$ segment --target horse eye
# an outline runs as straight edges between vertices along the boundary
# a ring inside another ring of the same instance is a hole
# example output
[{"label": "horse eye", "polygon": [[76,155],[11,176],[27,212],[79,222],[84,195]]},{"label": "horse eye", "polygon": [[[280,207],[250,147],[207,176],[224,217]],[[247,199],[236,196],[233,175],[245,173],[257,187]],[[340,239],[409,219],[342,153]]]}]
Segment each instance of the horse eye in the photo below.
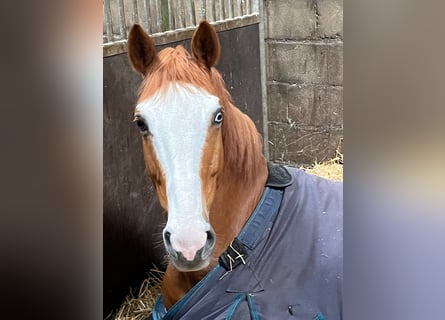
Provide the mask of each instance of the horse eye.
[{"label": "horse eye", "polygon": [[214,118],[213,123],[217,125],[222,123],[223,119],[223,114],[221,110],[220,110],[216,112]]},{"label": "horse eye", "polygon": [[141,132],[141,133],[146,134],[148,133],[148,127],[145,121],[141,118],[136,117],[134,121],[136,122],[136,124]]}]

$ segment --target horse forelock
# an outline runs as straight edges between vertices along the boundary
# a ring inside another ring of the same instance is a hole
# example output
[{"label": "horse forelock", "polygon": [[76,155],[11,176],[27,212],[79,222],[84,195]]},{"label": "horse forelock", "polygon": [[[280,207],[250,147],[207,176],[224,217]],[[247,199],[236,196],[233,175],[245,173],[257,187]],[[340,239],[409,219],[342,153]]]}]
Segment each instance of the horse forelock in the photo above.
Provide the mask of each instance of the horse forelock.
[{"label": "horse forelock", "polygon": [[163,49],[156,57],[153,63],[148,70],[147,76],[142,83],[138,103],[147,99],[156,94],[162,95],[165,94],[168,88],[171,83],[190,84],[194,86],[205,90],[212,95],[218,96],[217,90],[211,80],[208,70],[204,66],[197,62],[195,58],[181,45],[176,47]]},{"label": "horse forelock", "polygon": [[140,88],[139,103],[155,95],[159,98],[165,94],[171,83],[188,84],[205,90],[211,94],[218,97],[224,113],[224,119],[222,127],[222,133],[224,148],[224,166],[229,168],[239,178],[246,180],[255,176],[258,166],[264,164],[265,160],[262,153],[262,140],[252,120],[233,105],[231,95],[227,90],[221,75],[215,67],[209,68],[198,62],[183,46],[164,49],[158,54]]}]

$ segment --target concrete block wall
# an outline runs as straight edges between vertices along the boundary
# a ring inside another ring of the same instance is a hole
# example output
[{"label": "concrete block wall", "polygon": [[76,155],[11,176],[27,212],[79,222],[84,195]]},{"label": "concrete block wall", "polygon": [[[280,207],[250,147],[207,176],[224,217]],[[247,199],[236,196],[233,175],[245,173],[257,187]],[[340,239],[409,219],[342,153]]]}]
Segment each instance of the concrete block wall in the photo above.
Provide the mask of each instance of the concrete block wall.
[{"label": "concrete block wall", "polygon": [[343,0],[264,0],[266,69],[268,141],[269,159],[274,162],[295,165],[307,165],[317,161],[323,161],[334,157],[343,135]]}]

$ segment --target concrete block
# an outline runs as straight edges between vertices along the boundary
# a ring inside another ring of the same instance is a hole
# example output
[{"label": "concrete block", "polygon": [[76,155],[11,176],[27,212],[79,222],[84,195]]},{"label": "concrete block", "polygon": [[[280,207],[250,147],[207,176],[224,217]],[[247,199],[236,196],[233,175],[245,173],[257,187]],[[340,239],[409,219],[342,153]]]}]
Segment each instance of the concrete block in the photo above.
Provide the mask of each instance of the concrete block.
[{"label": "concrete block", "polygon": [[293,85],[289,87],[288,96],[289,101],[288,108],[288,116],[290,120],[298,125],[304,125],[308,126],[313,125],[314,109],[314,89],[312,85]]},{"label": "concrete block", "polygon": [[311,126],[329,128],[341,128],[343,124],[343,87],[339,87],[314,85],[294,85],[289,87],[288,92],[288,118],[298,126]]},{"label": "concrete block", "polygon": [[343,128],[343,87],[323,86],[315,86],[314,89],[314,111],[313,126],[320,126],[332,128]]},{"label": "concrete block", "polygon": [[268,59],[267,58],[268,68],[268,80],[301,84],[305,83],[333,85],[341,85],[343,81],[343,46],[341,41],[336,42],[298,43],[276,42],[268,42],[269,47],[267,51]]},{"label": "concrete block", "polygon": [[332,85],[343,85],[343,42],[339,42],[338,44],[327,48],[327,62],[326,66],[327,70],[326,69],[327,75],[327,84]]},{"label": "concrete block", "polygon": [[283,122],[287,122],[288,116],[287,114],[288,110],[288,84],[267,84],[268,110],[268,120],[271,121]]},{"label": "concrete block", "polygon": [[315,36],[316,32],[317,21],[315,7],[311,1],[303,0],[265,0],[265,8],[267,20],[267,38],[276,39],[305,39]]},{"label": "concrete block", "polygon": [[299,166],[303,165],[307,166],[312,164],[316,161],[320,162],[332,159],[335,155],[335,151],[343,134],[341,130],[335,130],[319,129],[311,127],[301,127],[283,124],[269,124],[269,139],[272,143],[269,144],[269,154],[270,160],[274,162],[285,163]]},{"label": "concrete block", "polygon": [[317,0],[318,25],[318,35],[323,38],[331,38],[336,37],[343,38],[343,0]]}]

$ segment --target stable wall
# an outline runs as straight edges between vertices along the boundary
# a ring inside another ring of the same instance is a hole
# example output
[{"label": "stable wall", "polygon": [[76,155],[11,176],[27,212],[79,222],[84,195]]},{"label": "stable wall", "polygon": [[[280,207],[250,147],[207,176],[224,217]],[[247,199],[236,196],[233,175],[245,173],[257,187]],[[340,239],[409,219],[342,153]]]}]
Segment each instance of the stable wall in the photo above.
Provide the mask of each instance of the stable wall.
[{"label": "stable wall", "polygon": [[296,165],[307,165],[317,161],[322,161],[333,158],[343,135],[343,0],[264,0],[265,41],[267,102],[268,156],[271,161]]}]

